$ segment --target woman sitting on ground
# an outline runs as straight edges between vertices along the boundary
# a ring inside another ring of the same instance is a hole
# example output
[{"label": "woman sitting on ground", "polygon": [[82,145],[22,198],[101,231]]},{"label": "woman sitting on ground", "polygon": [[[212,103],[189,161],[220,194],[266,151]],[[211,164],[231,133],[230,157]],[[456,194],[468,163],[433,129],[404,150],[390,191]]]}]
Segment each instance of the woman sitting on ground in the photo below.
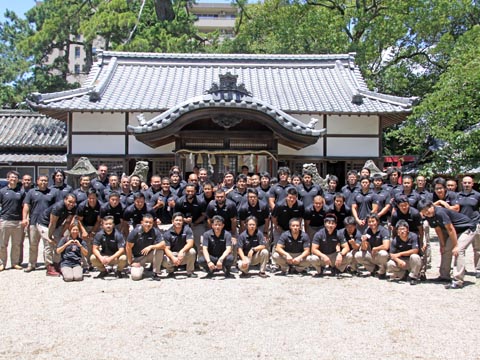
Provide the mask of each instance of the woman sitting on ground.
[{"label": "woman sitting on ground", "polygon": [[80,231],[78,224],[72,224],[69,228],[69,235],[62,238],[58,244],[56,249],[57,253],[61,255],[61,261],[60,263],[61,271],[64,281],[68,282],[75,281],[83,281],[83,270],[81,265],[82,257],[88,255],[87,243],[79,237]]}]

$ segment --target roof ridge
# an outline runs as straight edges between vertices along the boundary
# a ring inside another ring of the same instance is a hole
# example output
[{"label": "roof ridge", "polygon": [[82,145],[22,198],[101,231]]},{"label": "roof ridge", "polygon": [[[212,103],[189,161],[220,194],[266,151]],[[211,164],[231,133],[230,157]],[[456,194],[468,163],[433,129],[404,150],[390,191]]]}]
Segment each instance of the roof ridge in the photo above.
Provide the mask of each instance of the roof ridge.
[{"label": "roof ridge", "polygon": [[360,94],[366,97],[377,100],[386,102],[404,107],[410,107],[416,104],[419,98],[417,97],[412,97],[406,98],[393,95],[384,94],[376,92],[370,90],[360,89]]}]

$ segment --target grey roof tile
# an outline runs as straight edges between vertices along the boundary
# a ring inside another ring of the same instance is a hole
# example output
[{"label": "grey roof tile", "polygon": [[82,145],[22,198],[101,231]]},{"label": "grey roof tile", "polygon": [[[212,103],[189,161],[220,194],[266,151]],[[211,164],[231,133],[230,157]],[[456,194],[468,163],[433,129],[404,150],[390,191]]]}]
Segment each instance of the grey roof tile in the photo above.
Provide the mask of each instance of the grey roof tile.
[{"label": "grey roof tile", "polygon": [[[238,82],[243,83],[256,99],[260,99],[285,112],[308,112],[357,114],[368,113],[409,113],[414,99],[389,96],[369,91],[351,54],[325,55],[284,55],[216,54],[170,54],[103,52],[89,75],[85,86],[80,89],[52,94],[38,94],[29,102],[34,108],[44,109],[88,111],[161,111],[174,107],[187,100],[203,94],[210,88],[213,82],[218,82],[218,75],[230,72],[238,76]],[[356,95],[362,101],[358,104],[354,104],[351,98]],[[97,101],[90,101],[92,92],[101,98]]]}]

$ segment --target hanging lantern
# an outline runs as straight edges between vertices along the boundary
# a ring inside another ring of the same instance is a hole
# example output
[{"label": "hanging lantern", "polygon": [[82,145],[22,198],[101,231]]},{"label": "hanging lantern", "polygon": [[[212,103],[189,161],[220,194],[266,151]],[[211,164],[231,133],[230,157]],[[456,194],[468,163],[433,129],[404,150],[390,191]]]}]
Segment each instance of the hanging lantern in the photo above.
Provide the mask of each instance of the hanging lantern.
[{"label": "hanging lantern", "polygon": [[198,154],[197,159],[197,164],[201,166],[202,164],[203,166],[203,156],[200,152],[200,154]]}]

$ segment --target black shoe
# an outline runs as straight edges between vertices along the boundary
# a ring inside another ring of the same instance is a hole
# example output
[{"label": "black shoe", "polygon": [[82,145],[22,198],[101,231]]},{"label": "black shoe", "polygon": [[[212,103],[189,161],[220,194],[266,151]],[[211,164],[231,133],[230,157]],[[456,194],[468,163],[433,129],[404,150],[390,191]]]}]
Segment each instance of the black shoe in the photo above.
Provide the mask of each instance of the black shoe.
[{"label": "black shoe", "polygon": [[83,268],[83,274],[86,275],[90,273],[89,268]]},{"label": "black shoe", "polygon": [[259,272],[258,275],[259,277],[264,278],[268,278],[269,276],[264,272]]},{"label": "black shoe", "polygon": [[463,285],[457,282],[453,281],[449,284],[445,285],[445,288],[448,289],[462,289],[463,287]]},{"label": "black shoe", "polygon": [[250,274],[242,272],[241,272],[239,276],[241,278],[250,278]]},{"label": "black shoe", "polygon": [[275,274],[277,276],[286,276],[287,274],[287,272],[285,271],[281,271]]},{"label": "black shoe", "polygon": [[230,271],[229,269],[230,273],[238,273],[239,272],[238,268],[234,267],[231,267]]},{"label": "black shoe", "polygon": [[214,275],[213,272],[208,272],[205,277],[202,278],[209,279],[213,279]]},{"label": "black shoe", "polygon": [[425,274],[421,274],[423,275],[420,275],[419,280],[422,281],[426,281],[427,279]]},{"label": "black shoe", "polygon": [[378,279],[381,280],[386,280],[387,278],[386,274],[378,274]]},{"label": "black shoe", "polygon": [[189,278],[198,278],[198,275],[197,274],[192,272],[193,273],[187,273],[186,277],[187,276]]},{"label": "black shoe", "polygon": [[175,279],[176,276],[174,272],[170,272],[168,273],[166,278],[173,279]]},{"label": "black shoe", "polygon": [[122,271],[117,270],[115,273],[115,277],[119,279],[124,278],[125,276],[122,272]]},{"label": "black shoe", "polygon": [[399,280],[401,281],[405,281],[405,282],[409,280],[409,278],[408,273],[403,274],[405,275]]},{"label": "black shoe", "polygon": [[323,277],[323,272],[318,272],[314,275],[312,276],[315,278],[319,278]]},{"label": "black shoe", "polygon": [[151,280],[154,281],[161,281],[161,278],[159,274],[155,273],[153,273],[151,277]]},{"label": "black shoe", "polygon": [[99,279],[104,279],[108,274],[108,272],[106,271],[102,271],[94,278]]},{"label": "black shoe", "polygon": [[448,283],[452,280],[450,279],[440,277],[436,277],[438,278],[435,278],[431,280],[432,282],[441,283]]},{"label": "black shoe", "polygon": [[229,272],[225,272],[225,279],[233,279],[236,277],[228,271]]},{"label": "black shoe", "polygon": [[418,284],[418,280],[414,278],[409,277],[409,282],[411,286],[416,285]]}]

